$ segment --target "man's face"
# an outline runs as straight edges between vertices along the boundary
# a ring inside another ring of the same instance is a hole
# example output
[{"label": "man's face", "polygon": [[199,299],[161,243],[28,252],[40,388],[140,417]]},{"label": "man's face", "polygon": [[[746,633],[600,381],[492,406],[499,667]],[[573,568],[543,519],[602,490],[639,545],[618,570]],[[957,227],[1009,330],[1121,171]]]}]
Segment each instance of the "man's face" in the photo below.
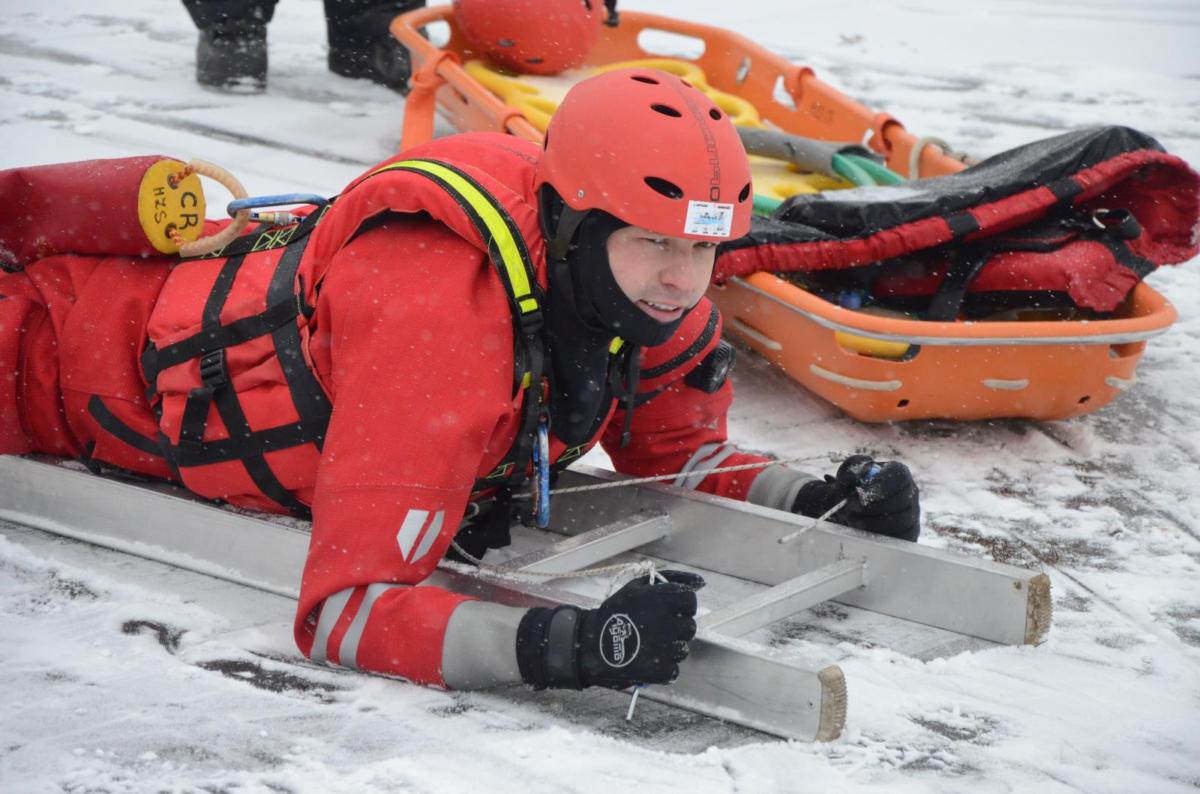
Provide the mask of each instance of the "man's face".
[{"label": "man's face", "polygon": [[661,323],[673,322],[699,301],[711,280],[717,245],[713,242],[667,236],[635,226],[624,227],[610,235],[607,241],[607,253],[613,276],[625,295],[650,317]]}]

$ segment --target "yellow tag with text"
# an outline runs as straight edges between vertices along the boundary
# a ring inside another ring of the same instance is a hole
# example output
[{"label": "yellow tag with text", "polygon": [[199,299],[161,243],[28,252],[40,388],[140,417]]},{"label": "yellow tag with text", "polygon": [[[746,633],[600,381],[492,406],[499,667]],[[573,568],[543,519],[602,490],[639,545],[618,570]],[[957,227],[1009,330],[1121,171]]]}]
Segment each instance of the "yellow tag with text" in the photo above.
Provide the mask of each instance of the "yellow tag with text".
[{"label": "yellow tag with text", "polygon": [[173,237],[177,232],[181,242],[195,240],[201,235],[205,218],[206,206],[200,179],[197,175],[192,174],[176,179],[186,168],[186,164],[173,160],[160,160],[146,170],[139,187],[137,209],[140,223],[146,237],[156,250],[168,254],[178,253],[179,245]]}]

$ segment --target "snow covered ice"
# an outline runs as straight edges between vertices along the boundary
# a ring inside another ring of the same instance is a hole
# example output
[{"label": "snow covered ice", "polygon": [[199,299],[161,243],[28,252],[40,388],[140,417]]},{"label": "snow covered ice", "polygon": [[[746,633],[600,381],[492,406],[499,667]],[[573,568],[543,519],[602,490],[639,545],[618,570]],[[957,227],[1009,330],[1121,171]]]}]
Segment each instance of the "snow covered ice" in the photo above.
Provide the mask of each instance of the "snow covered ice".
[{"label": "snow covered ice", "polygon": [[[612,792],[936,791],[1181,792],[1200,788],[1200,307],[1200,262],[1156,271],[1148,280],[1180,310],[1176,326],[1148,344],[1135,385],[1098,413],[1067,421],[924,422],[872,427],[848,419],[752,355],[740,356],[730,435],[745,446],[807,460],[807,469],[824,472],[856,450],[906,461],[921,481],[926,545],[1044,570],[1053,582],[1055,621],[1041,647],[991,648],[931,659],[887,648],[848,628],[836,604],[773,629],[769,642],[816,664],[838,663],[851,690],[846,732],[830,744],[788,743],[643,701],[632,724],[624,721],[627,696],[610,693],[449,693],[302,663],[292,645],[290,600],[5,524],[0,533],[0,791],[87,791]],[[1195,166],[1200,165],[1200,5],[1190,2],[980,0],[847,3],[749,0],[717,6],[672,0],[630,0],[627,7],[726,26],[802,63],[852,97],[980,157],[1078,126],[1104,123],[1137,126]],[[180,3],[151,0],[102,5],[73,0],[8,0],[0,27],[0,167],[152,153],[209,159],[234,171],[252,193],[334,192],[366,166],[394,152],[403,102],[387,89],[334,76],[325,69],[321,2],[283,0],[270,27],[270,88],[264,96],[231,96],[203,91],[193,81],[194,30]]]}]

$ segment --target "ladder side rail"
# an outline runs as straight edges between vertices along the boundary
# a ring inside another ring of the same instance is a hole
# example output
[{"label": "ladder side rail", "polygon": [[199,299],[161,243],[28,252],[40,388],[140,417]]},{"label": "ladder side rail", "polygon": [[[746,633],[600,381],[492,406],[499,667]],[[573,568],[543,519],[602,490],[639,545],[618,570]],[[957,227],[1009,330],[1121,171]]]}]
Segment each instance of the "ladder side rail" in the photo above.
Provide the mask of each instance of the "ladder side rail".
[{"label": "ladder side rail", "polygon": [[[297,593],[310,533],[299,527],[265,520],[140,485],[103,478],[62,466],[14,456],[0,456],[0,518],[293,598]],[[702,635],[692,643],[692,654],[682,667],[680,679],[669,687],[646,687],[646,697],[788,738],[810,741],[836,738],[844,725],[846,698],[844,679],[836,665],[814,672],[773,656],[766,649],[714,635]],[[422,585],[433,585],[515,606],[574,604],[590,609],[597,600],[560,590],[547,584],[509,580],[498,574],[446,562]]]},{"label": "ladder side rail", "polygon": [[184,491],[169,486],[164,489],[101,477],[61,465],[0,454],[0,518],[42,530],[195,571],[292,598],[297,598],[310,535],[309,530],[238,513],[190,497]]}]

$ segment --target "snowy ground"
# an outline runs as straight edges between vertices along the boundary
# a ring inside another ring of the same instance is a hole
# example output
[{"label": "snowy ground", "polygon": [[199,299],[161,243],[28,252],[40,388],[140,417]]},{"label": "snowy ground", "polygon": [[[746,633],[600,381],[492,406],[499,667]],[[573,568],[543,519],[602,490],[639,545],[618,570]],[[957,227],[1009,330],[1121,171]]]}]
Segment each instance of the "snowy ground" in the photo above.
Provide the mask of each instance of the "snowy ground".
[{"label": "snowy ground", "polygon": [[[838,611],[781,627],[772,643],[842,665],[850,685],[850,712],[844,737],[827,745],[791,744],[644,703],[633,725],[623,723],[624,697],[449,693],[295,663],[290,641],[291,604],[283,599],[10,526],[0,529],[0,791],[387,791],[596,792],[612,790],[714,792],[821,791],[1195,791],[1200,785],[1200,311],[1200,262],[1152,275],[1149,280],[1179,308],[1180,322],[1147,348],[1136,386],[1097,414],[1063,422],[918,423],[881,427],[856,424],[751,356],[741,357],[731,434],[748,446],[832,463],[855,449],[905,459],[922,481],[926,544],[1045,570],[1054,582],[1055,623],[1047,642],[1036,648],[998,648],[925,661],[830,632]],[[745,0],[723,7],[675,0],[631,2],[629,7],[725,25],[811,66],[850,95],[980,156],[1087,123],[1139,126],[1194,164],[1200,164],[1200,6],[1189,0],[1025,0],[824,2]],[[285,0],[271,28],[271,90],[263,97],[232,97],[202,91],[192,81],[193,30],[181,6],[160,0],[97,4],[74,0],[7,0],[0,28],[0,167],[152,152],[208,158],[232,168],[256,194],[298,189],[329,193],[395,147],[403,104],[389,91],[325,72],[319,2]]]}]

